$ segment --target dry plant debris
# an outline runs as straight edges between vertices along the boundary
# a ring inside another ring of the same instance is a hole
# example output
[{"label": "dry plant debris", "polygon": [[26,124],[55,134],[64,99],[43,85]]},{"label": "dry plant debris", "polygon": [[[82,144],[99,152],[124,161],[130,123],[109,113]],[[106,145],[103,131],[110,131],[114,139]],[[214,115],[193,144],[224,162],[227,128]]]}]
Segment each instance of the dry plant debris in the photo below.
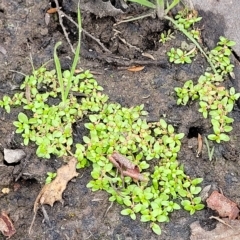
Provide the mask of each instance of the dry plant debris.
[{"label": "dry plant debris", "polygon": [[16,233],[16,231],[11,220],[5,212],[2,212],[0,215],[0,230],[4,236],[8,237],[9,238]]},{"label": "dry plant debris", "polygon": [[127,70],[132,72],[136,72],[141,71],[146,67],[144,66],[133,66],[127,69]]},{"label": "dry plant debris", "polygon": [[76,167],[77,159],[73,157],[69,160],[68,164],[63,166],[57,170],[57,175],[55,179],[50,183],[44,186],[38,195],[35,201],[34,206],[34,213],[36,214],[37,211],[39,207],[39,205],[47,204],[51,206],[53,206],[54,202],[58,201],[63,202],[62,198],[62,194],[63,192],[66,188],[68,182],[73,178],[79,175],[76,171]]},{"label": "dry plant debris", "polygon": [[201,227],[198,221],[197,222],[193,222],[190,226],[191,230],[191,233],[190,240],[235,240],[239,240],[240,230],[240,221],[236,220],[230,220],[226,218],[227,219],[223,219],[226,224],[218,223],[217,224],[216,228],[211,231],[207,231],[202,228]]},{"label": "dry plant debris", "polygon": [[206,200],[207,204],[207,206],[213,210],[216,210],[219,214],[220,217],[229,217],[229,219],[235,219],[237,218],[239,214],[239,210],[236,203],[235,203],[227,198],[222,194],[217,191],[213,191],[209,198]]},{"label": "dry plant debris", "polygon": [[128,176],[132,178],[136,181],[138,180],[142,181],[146,181],[146,178],[141,174],[138,166],[133,164],[131,161],[124,156],[116,152],[115,152],[110,156],[108,158],[119,171],[120,171],[121,175],[126,176]]}]

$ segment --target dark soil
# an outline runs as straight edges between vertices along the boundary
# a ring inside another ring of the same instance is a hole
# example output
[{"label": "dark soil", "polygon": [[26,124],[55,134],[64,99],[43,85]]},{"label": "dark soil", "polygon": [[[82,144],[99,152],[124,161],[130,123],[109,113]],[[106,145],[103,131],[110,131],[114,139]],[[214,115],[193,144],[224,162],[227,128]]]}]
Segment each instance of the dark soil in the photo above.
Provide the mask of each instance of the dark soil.
[{"label": "dark soil", "polygon": [[[159,43],[159,37],[162,31],[169,28],[168,23],[151,17],[136,21],[112,26],[115,22],[123,16],[105,16],[100,18],[92,13],[83,11],[83,28],[100,40],[112,53],[107,53],[93,40],[83,33],[81,56],[81,68],[93,70],[98,81],[113,102],[117,102],[127,107],[143,104],[149,113],[149,121],[154,121],[163,116],[168,123],[173,124],[177,131],[185,133],[179,158],[180,163],[184,164],[186,173],[192,178],[201,176],[204,180],[201,187],[211,184],[213,189],[222,189],[223,193],[239,205],[240,201],[239,189],[240,185],[240,176],[238,171],[240,163],[239,153],[240,129],[240,111],[236,105],[231,115],[235,119],[230,143],[215,145],[214,160],[210,163],[205,145],[201,157],[196,158],[197,132],[207,136],[211,131],[211,126],[209,120],[204,120],[198,109],[197,103],[185,106],[177,106],[174,91],[174,87],[183,85],[186,80],[190,79],[197,81],[198,77],[205,71],[207,64],[204,58],[199,54],[194,60],[192,64],[175,66],[168,63],[166,52],[173,46],[180,46],[182,41],[186,41],[185,37],[176,32],[176,39],[164,44]],[[181,210],[173,213],[170,218],[171,222],[161,224],[162,235],[158,236],[151,232],[149,224],[141,223],[139,218],[135,221],[125,216],[120,216],[121,206],[114,204],[105,216],[105,212],[110,205],[107,192],[92,192],[85,186],[91,178],[90,174],[91,168],[79,170],[79,177],[69,183],[63,195],[64,204],[57,202],[53,207],[45,206],[50,222],[45,221],[41,210],[39,210],[30,237],[28,232],[33,216],[33,204],[45,180],[46,172],[55,171],[63,164],[62,160],[53,158],[47,161],[36,157],[34,144],[27,147],[22,145],[20,136],[14,133],[15,129],[12,123],[21,109],[12,109],[11,114],[7,114],[1,109],[0,142],[0,211],[7,211],[17,231],[11,239],[16,240],[35,240],[40,239],[57,240],[70,239],[125,240],[136,239],[185,240],[190,239],[190,224],[198,219],[204,228],[210,230],[215,226],[215,220],[208,219],[213,213],[207,208],[191,216],[185,211]],[[25,1],[17,0],[1,0],[0,5],[0,98],[5,94],[12,95],[24,79],[21,73],[30,74],[32,70],[29,58],[31,54],[35,68],[39,67],[48,60],[52,58],[55,43],[61,40],[63,44],[59,53],[64,70],[70,67],[73,56],[60,27],[55,15],[51,16],[50,24],[46,25],[44,17],[50,3],[46,0]],[[202,28],[202,41],[205,46],[212,48],[218,40],[219,36],[224,35],[224,21],[211,13],[199,12],[203,19],[199,28]],[[3,148],[21,148],[29,155],[17,165],[13,166],[7,165],[3,159]],[[74,25],[65,20],[63,20],[74,47],[77,40],[77,31]],[[62,9],[76,20],[76,12],[74,12],[70,0],[68,5],[63,2]],[[135,6],[125,11],[124,15],[135,16],[145,11]],[[146,67],[140,72],[128,72],[126,68],[135,65],[142,65]],[[1,192],[4,187],[10,187],[10,193],[6,195]],[[234,81],[227,80],[225,85],[237,87]],[[236,61],[236,80],[240,75],[239,65]],[[143,56],[142,53],[151,54],[155,60]],[[6,238],[0,232],[0,239]],[[193,144],[193,148],[188,147]]]}]

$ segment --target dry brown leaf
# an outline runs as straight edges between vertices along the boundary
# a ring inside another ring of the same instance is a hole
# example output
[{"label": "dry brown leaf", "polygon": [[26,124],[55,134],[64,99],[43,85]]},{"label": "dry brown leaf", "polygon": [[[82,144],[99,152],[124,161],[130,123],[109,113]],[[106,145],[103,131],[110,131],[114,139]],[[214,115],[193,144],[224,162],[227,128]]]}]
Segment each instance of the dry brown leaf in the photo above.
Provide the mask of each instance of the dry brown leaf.
[{"label": "dry brown leaf", "polygon": [[47,10],[47,13],[52,14],[57,12],[57,8],[51,8]]},{"label": "dry brown leaf", "polygon": [[205,201],[207,202],[207,206],[213,210],[216,210],[219,214],[220,217],[229,217],[229,219],[235,219],[238,217],[239,211],[237,204],[227,198],[222,194],[217,191],[213,191],[209,198]]},{"label": "dry brown leaf", "polygon": [[147,179],[141,174],[140,173],[139,167],[131,162],[131,161],[124,156],[116,152],[115,152],[110,156],[108,158],[113,164],[119,170],[123,176],[128,176],[132,178],[133,178],[133,180],[147,181]]},{"label": "dry brown leaf", "polygon": [[62,202],[62,194],[63,192],[66,188],[68,182],[73,178],[79,175],[76,171],[76,167],[77,159],[73,157],[69,160],[68,164],[63,166],[57,170],[57,175],[55,179],[50,183],[44,186],[38,195],[35,201],[34,206],[34,213],[36,213],[39,207],[39,205],[47,204],[51,206],[53,206],[54,202],[58,201]]},{"label": "dry brown leaf", "polygon": [[126,70],[133,72],[137,72],[142,70],[146,67],[144,66],[133,66],[129,68]]},{"label": "dry brown leaf", "polygon": [[239,240],[240,238],[240,221],[238,220],[230,220],[226,218],[227,219],[222,219],[227,224],[217,223],[217,224],[216,228],[211,231],[207,231],[202,228],[201,227],[198,221],[197,222],[193,222],[190,226],[191,230],[191,233],[190,240]]},{"label": "dry brown leaf", "polygon": [[200,157],[200,155],[202,151],[203,143],[201,134],[198,133],[198,139],[197,137],[198,143],[197,153],[196,157]]},{"label": "dry brown leaf", "polygon": [[5,212],[2,212],[0,215],[0,230],[4,236],[7,236],[9,238],[16,233],[16,231],[12,223],[12,222],[8,216]]}]

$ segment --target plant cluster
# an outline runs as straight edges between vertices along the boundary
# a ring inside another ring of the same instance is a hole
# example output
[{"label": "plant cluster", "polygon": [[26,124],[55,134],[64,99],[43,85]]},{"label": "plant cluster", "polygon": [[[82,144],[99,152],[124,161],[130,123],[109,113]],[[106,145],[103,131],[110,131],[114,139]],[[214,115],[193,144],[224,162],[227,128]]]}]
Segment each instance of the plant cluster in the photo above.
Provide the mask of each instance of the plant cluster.
[{"label": "plant cluster", "polygon": [[[161,234],[161,229],[157,223],[169,221],[169,214],[182,207],[192,214],[196,211],[204,208],[200,197],[195,197],[202,189],[198,186],[202,181],[201,177],[191,180],[184,172],[183,167],[177,162],[177,155],[180,149],[183,133],[176,133],[172,125],[168,124],[162,119],[158,122],[148,124],[144,116],[148,114],[143,109],[143,105],[130,108],[123,107],[119,104],[108,102],[108,96],[101,93],[103,89],[98,84],[91,73],[87,71],[74,75],[80,50],[80,35],[79,42],[71,70],[62,72],[59,59],[56,53],[57,47],[62,43],[57,43],[54,50],[54,57],[56,70],[48,71],[44,66],[37,70],[34,70],[32,75],[26,77],[20,88],[26,93],[17,93],[11,98],[5,95],[0,103],[9,113],[11,105],[16,106],[23,105],[25,111],[18,114],[18,121],[13,122],[17,129],[16,132],[22,134],[24,144],[28,145],[31,140],[38,146],[36,152],[39,157],[50,158],[52,154],[59,156],[70,154],[73,147],[72,124],[83,119],[88,119],[84,126],[89,130],[89,136],[83,136],[83,143],[78,143],[74,146],[76,150],[74,154],[78,161],[77,168],[84,168],[91,162],[93,168],[91,174],[93,179],[86,185],[94,191],[105,190],[111,195],[109,199],[111,202],[115,201],[125,206],[121,213],[135,219],[137,213],[141,213],[141,221],[150,223],[152,230],[157,234]],[[133,166],[137,166],[144,180],[139,182],[129,176],[123,176],[107,157],[116,151],[127,157]],[[165,14],[180,1],[174,0],[171,5],[166,8]],[[47,182],[51,181],[55,177],[55,173],[48,173]],[[157,0],[157,9],[159,15],[161,4],[165,1]],[[150,161],[155,164],[154,171],[150,165]],[[78,21],[80,29],[80,14],[78,10]]]},{"label": "plant cluster", "polygon": [[48,184],[52,182],[53,180],[57,175],[57,173],[51,172],[47,172],[47,177],[45,181],[45,184]]},{"label": "plant cluster", "polygon": [[[149,222],[152,229],[155,233],[160,234],[161,230],[157,223],[169,221],[169,214],[172,212],[181,208],[180,202],[184,209],[188,211],[192,214],[197,210],[201,210],[204,206],[201,202],[201,198],[194,196],[200,192],[201,188],[197,186],[203,179],[199,179],[191,180],[188,176],[184,174],[183,167],[179,165],[177,158],[177,154],[180,149],[181,142],[179,141],[184,137],[184,133],[176,134],[172,125],[168,125],[163,119],[156,123],[147,123],[143,116],[147,114],[143,109],[143,105],[132,108],[126,108],[122,107],[118,104],[106,104],[98,114],[90,115],[89,118],[90,122],[84,125],[90,130],[89,137],[83,137],[85,144],[77,144],[76,158],[83,161],[82,168],[89,159],[92,163],[93,169],[91,173],[93,179],[86,185],[94,191],[100,190],[104,190],[111,194],[110,201],[115,201],[124,206],[124,209],[120,212],[124,215],[129,215],[132,219],[136,220],[136,214],[141,213],[141,222]],[[139,167],[140,171],[148,181],[144,181],[135,183],[131,177],[123,177],[114,167],[107,157],[116,151],[126,156],[134,164]],[[155,167],[152,173],[150,166],[150,161],[155,161]]]},{"label": "plant cluster", "polygon": [[199,110],[203,115],[204,119],[210,116],[213,127],[214,134],[209,134],[208,139],[216,141],[218,144],[222,141],[229,141],[229,137],[226,133],[230,132],[233,129],[230,125],[234,120],[227,115],[233,110],[235,101],[240,97],[240,93],[235,93],[235,90],[232,86],[229,90],[224,87],[219,85],[223,80],[225,76],[233,71],[233,66],[230,62],[230,57],[231,51],[230,47],[234,45],[234,41],[230,41],[223,37],[220,37],[220,40],[216,48],[211,51],[209,55],[216,67],[217,75],[209,72],[205,72],[205,74],[200,76],[196,85],[194,85],[192,80],[187,80],[182,88],[178,87],[174,88],[178,97],[177,104],[181,104],[185,105],[191,100],[199,100]]},{"label": "plant cluster", "polygon": [[169,57],[169,61],[174,63],[177,64],[191,63],[192,62],[192,58],[196,55],[196,52],[191,50],[188,52],[185,50],[181,50],[180,48],[174,49],[176,48],[171,48],[171,49],[167,54]]},{"label": "plant cluster", "polygon": [[[71,150],[73,145],[72,130],[72,124],[84,117],[90,120],[84,125],[89,131],[89,136],[83,136],[83,142],[75,145],[76,150],[74,154],[78,161],[77,168],[86,167],[91,161],[93,169],[91,173],[93,179],[86,185],[93,190],[106,190],[111,196],[109,201],[115,201],[125,206],[121,213],[135,219],[137,213],[141,213],[141,221],[145,222],[150,221],[150,226],[155,233],[160,234],[161,230],[157,223],[169,221],[169,214],[173,211],[181,208],[179,203],[191,214],[205,206],[199,202],[201,198],[194,196],[200,192],[201,188],[197,186],[203,179],[197,179],[191,180],[184,172],[177,160],[177,156],[184,133],[176,134],[172,125],[168,125],[163,119],[156,123],[148,123],[144,117],[148,113],[143,110],[143,105],[130,108],[123,107],[119,104],[107,102],[108,97],[100,92],[103,88],[98,85],[92,74],[88,71],[73,76],[71,92],[63,105],[62,100],[57,104],[57,96],[61,94],[61,89],[54,70],[48,71],[43,66],[30,76],[26,76],[24,83],[21,85],[21,89],[28,92],[28,97],[18,93],[8,100],[13,105],[23,104],[27,114],[20,112],[14,124],[17,128],[16,132],[22,134],[25,146],[31,141],[35,142],[38,147],[36,152],[39,157],[48,158],[53,154],[58,156],[67,155]],[[122,177],[108,158],[114,151],[118,151],[138,167],[147,181],[140,182],[134,182],[132,177]],[[69,71],[63,71],[63,82],[66,86]],[[55,175],[54,173],[49,173],[46,182],[51,182]],[[152,173],[150,166],[150,160],[155,161],[155,167]],[[73,95],[77,93],[82,94],[80,99]]]},{"label": "plant cluster", "polygon": [[170,39],[175,39],[175,35],[174,37],[173,32],[172,33],[170,28],[168,31],[165,31],[161,33],[159,42],[163,43],[164,44],[168,41],[172,40]]},{"label": "plant cluster", "polygon": [[[21,133],[24,140],[24,144],[28,145],[30,141],[35,142],[38,147],[36,152],[37,156],[45,158],[50,158],[51,154],[58,156],[62,156],[67,154],[67,151],[70,151],[73,143],[72,128],[73,123],[81,119],[90,112],[99,111],[102,106],[108,99],[108,97],[100,92],[103,88],[98,85],[92,74],[88,71],[78,74],[72,77],[71,93],[64,103],[58,100],[58,96],[61,92],[61,88],[57,78],[55,70],[49,71],[48,71],[43,67],[33,72],[32,76],[26,76],[25,80],[21,86],[21,89],[25,91],[25,97],[23,93],[16,93],[8,102],[10,111],[10,105],[19,105],[23,104],[23,108],[27,110],[26,113],[20,112],[18,116],[18,120],[13,123],[17,128],[16,132]],[[70,71],[67,70],[63,72],[63,86],[67,85],[70,74]],[[81,99],[78,99],[79,93]],[[6,99],[5,95],[2,99]]]},{"label": "plant cluster", "polygon": [[178,12],[178,13],[175,17],[176,20],[178,24],[184,28],[185,30],[189,30],[195,23],[199,22],[202,18],[203,17],[198,17],[198,15],[197,11],[191,11],[187,9],[185,9],[183,10]]}]

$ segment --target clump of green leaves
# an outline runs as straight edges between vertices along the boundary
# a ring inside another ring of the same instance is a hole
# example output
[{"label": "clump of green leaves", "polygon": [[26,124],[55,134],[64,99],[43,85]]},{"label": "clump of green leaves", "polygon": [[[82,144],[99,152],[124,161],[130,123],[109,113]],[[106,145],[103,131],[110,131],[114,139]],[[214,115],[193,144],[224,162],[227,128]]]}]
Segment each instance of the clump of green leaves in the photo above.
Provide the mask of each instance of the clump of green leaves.
[{"label": "clump of green leaves", "polygon": [[[59,156],[67,155],[67,151],[70,151],[73,143],[72,130],[72,124],[81,119],[90,112],[99,111],[108,98],[106,95],[99,93],[103,88],[98,85],[92,74],[88,71],[78,74],[72,77],[72,87],[70,97],[64,102],[56,100],[61,92],[61,87],[56,75],[55,70],[49,71],[48,71],[43,67],[33,72],[32,76],[26,76],[24,83],[21,85],[21,89],[28,93],[27,98],[20,94],[21,98],[19,101],[19,93],[15,94],[11,100],[12,105],[24,104],[23,108],[26,109],[26,113],[21,112],[18,116],[18,120],[13,123],[17,128],[16,132],[21,133],[24,140],[24,144],[28,145],[30,141],[35,142],[38,147],[36,152],[39,157],[48,158],[53,154]],[[63,72],[63,86],[66,86],[69,80],[70,71],[67,70]],[[56,103],[54,104],[50,104],[51,101]],[[80,99],[77,98],[80,93]]]},{"label": "clump of green leaves", "polygon": [[233,71],[233,66],[230,62],[231,46],[233,46],[235,42],[230,41],[223,37],[220,37],[220,40],[216,48],[215,48],[210,52],[209,56],[213,61],[216,65],[217,74],[207,72],[199,77],[198,82],[195,86],[192,80],[187,80],[182,88],[178,87],[174,88],[178,97],[177,104],[181,104],[185,105],[191,100],[199,100],[199,110],[203,115],[204,119],[210,116],[213,129],[214,133],[209,135],[208,134],[208,139],[216,141],[218,144],[222,141],[229,141],[230,139],[226,133],[230,132],[233,129],[230,125],[234,120],[227,115],[233,110],[235,101],[240,97],[240,93],[236,93],[234,88],[232,86],[229,90],[224,87],[219,85],[223,80],[225,76]]},{"label": "clump of green leaves", "polygon": [[176,48],[171,48],[171,49],[167,54],[169,57],[169,61],[174,63],[177,64],[191,63],[192,61],[191,57],[192,58],[196,55],[194,50],[193,52],[192,50],[188,52],[185,50],[181,50],[180,48],[174,49]]},{"label": "clump of green leaves", "polygon": [[179,25],[180,26],[184,28],[185,30],[189,30],[195,23],[199,22],[202,18],[203,17],[198,17],[198,15],[196,11],[191,11],[187,9],[185,9],[183,10],[178,12],[178,13],[175,17],[176,20]]},{"label": "clump of green leaves", "polygon": [[[72,124],[84,118],[89,120],[84,125],[89,131],[89,136],[84,136],[82,142],[75,145],[75,156],[78,161],[77,168],[84,168],[91,162],[93,168],[91,175],[93,179],[86,185],[94,191],[105,190],[110,194],[109,200],[117,202],[123,206],[122,215],[128,215],[135,220],[137,213],[141,214],[141,222],[151,222],[150,226],[156,234],[161,234],[160,222],[168,222],[170,213],[181,208],[181,206],[192,214],[197,210],[201,210],[204,206],[196,195],[202,190],[198,185],[203,181],[200,177],[192,180],[184,173],[183,166],[180,166],[177,160],[177,155],[180,149],[183,133],[176,133],[172,125],[166,123],[163,119],[155,123],[148,123],[144,117],[147,113],[143,105],[130,108],[123,107],[119,104],[109,103],[106,95],[101,93],[102,89],[88,70],[77,75],[73,75],[78,59],[80,44],[78,46],[71,70],[62,72],[59,60],[56,53],[57,48],[61,43],[55,45],[54,55],[56,70],[49,71],[44,67],[33,71],[32,75],[26,77],[21,89],[26,93],[17,93],[11,98],[5,95],[0,103],[9,113],[11,104],[16,106],[23,105],[25,111],[18,114],[18,120],[13,123],[17,128],[16,132],[22,134],[24,144],[28,145],[30,141],[35,142],[38,147],[36,152],[39,157],[50,158],[52,154],[59,156],[68,155],[73,146]],[[121,176],[108,158],[115,150],[125,156],[140,169],[141,173],[147,181],[141,182],[134,182],[132,178]],[[164,5],[164,0],[157,0],[156,4],[159,17]],[[180,1],[174,0],[163,12],[163,16]],[[49,172],[46,182],[50,182],[57,174]],[[150,166],[150,161],[154,161],[154,171]],[[78,10],[78,21],[81,14]]]},{"label": "clump of green leaves", "polygon": [[52,182],[53,180],[57,175],[57,173],[51,172],[47,172],[47,177],[45,181],[46,184],[48,184]]},{"label": "clump of green leaves", "polygon": [[[128,215],[135,221],[137,212],[141,214],[141,221],[146,222],[151,222],[150,226],[155,233],[161,234],[161,229],[158,223],[169,221],[169,214],[175,210],[181,209],[181,206],[192,214],[197,210],[203,209],[204,205],[200,203],[201,199],[195,195],[202,189],[196,186],[203,181],[199,179],[192,180],[184,173],[183,166],[180,166],[177,160],[177,154],[180,149],[183,133],[175,133],[173,126],[167,124],[162,118],[159,122],[153,123],[147,123],[143,117],[147,114],[143,109],[143,105],[132,108],[125,108],[118,104],[110,104],[104,104],[103,109],[97,114],[89,115],[90,122],[84,125],[89,131],[89,137],[83,138],[85,144],[77,144],[77,149],[75,155],[79,161],[79,167],[84,167],[90,159],[92,163],[93,169],[91,173],[93,179],[86,185],[94,191],[101,190],[105,190],[111,195],[109,200],[118,202],[124,209],[120,212],[124,215]],[[149,181],[136,183],[129,177],[123,177],[114,167],[107,157],[116,151],[127,157],[134,165],[138,166],[142,174]],[[155,167],[153,173],[150,169],[150,162],[155,159]]]},{"label": "clump of green leaves", "polygon": [[173,32],[172,33],[170,28],[168,31],[165,31],[161,33],[159,42],[163,43],[164,44],[168,41],[172,40],[170,39],[175,39],[175,35],[174,37]]},{"label": "clump of green leaves", "polygon": [[[204,205],[200,203],[200,198],[196,196],[202,189],[197,186],[203,179],[197,179],[191,180],[184,172],[183,166],[180,166],[177,160],[177,155],[180,149],[183,133],[176,133],[172,125],[168,124],[162,119],[158,122],[148,124],[145,118],[147,114],[143,105],[130,108],[126,108],[116,103],[109,103],[107,96],[101,93],[102,87],[98,85],[92,74],[88,70],[72,77],[72,84],[71,93],[65,103],[56,101],[61,93],[60,86],[55,71],[48,71],[43,67],[26,77],[21,89],[28,92],[28,98],[18,94],[13,96],[10,102],[14,105],[24,104],[25,113],[21,112],[14,124],[17,128],[16,132],[21,133],[26,146],[31,141],[37,144],[37,156],[50,159],[51,154],[59,156],[67,155],[73,146],[72,129],[72,124],[84,118],[89,119],[84,125],[89,131],[89,136],[83,136],[83,142],[75,145],[75,156],[78,160],[77,168],[82,168],[92,164],[93,169],[91,173],[93,179],[86,185],[94,191],[105,190],[110,194],[109,200],[123,205],[122,215],[129,215],[132,219],[136,219],[136,214],[141,214],[141,221],[150,223],[152,230],[157,234],[161,234],[161,229],[158,223],[169,221],[169,214],[182,207],[192,214],[197,210],[203,209]],[[146,182],[134,182],[132,178],[121,176],[108,158],[115,150],[125,156],[140,169],[141,173],[147,180]],[[63,71],[63,85],[67,83],[69,71]],[[54,173],[49,173],[46,181],[50,183],[55,176]],[[151,171],[150,164],[154,160],[155,169]],[[75,96],[80,94],[80,100]]]}]

